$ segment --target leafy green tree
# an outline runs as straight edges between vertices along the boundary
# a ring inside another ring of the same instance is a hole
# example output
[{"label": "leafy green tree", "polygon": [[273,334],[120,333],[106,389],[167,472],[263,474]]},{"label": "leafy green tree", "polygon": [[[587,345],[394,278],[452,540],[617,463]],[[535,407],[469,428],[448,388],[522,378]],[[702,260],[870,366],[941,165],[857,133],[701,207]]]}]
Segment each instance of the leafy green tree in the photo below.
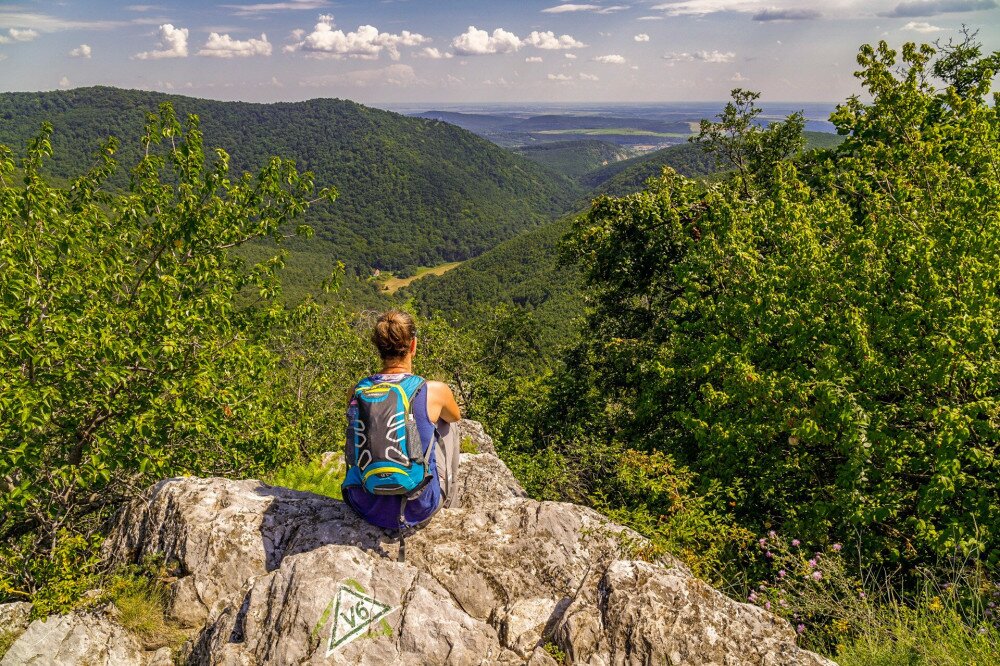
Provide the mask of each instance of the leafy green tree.
[{"label": "leafy green tree", "polygon": [[229,174],[229,155],[218,149],[210,165],[206,159],[198,119],[191,115],[183,128],[168,103],[150,118],[143,140],[143,156],[130,174],[128,192],[111,194],[104,187],[116,170],[117,140],[109,140],[98,153],[93,167],[65,188],[51,186],[43,175],[43,161],[51,155],[50,125],[31,142],[16,185],[11,150],[0,146],[0,545],[0,595],[28,596],[44,585],[21,560],[57,552],[63,534],[96,534],[109,508],[159,478],[182,473],[253,474],[276,466],[297,453],[287,403],[265,390],[279,366],[268,331],[287,320],[288,314],[276,301],[281,254],[251,266],[235,256],[231,249],[258,239],[282,240],[288,225],[319,199],[333,200],[336,191],[322,190],[315,199],[312,174],[298,172],[290,161],[274,158],[255,176]]},{"label": "leafy green tree", "polygon": [[[830,539],[851,543],[869,561],[927,562],[959,551],[996,559],[1000,542],[1000,496],[996,481],[1000,436],[1000,124],[995,103],[986,102],[996,57],[979,58],[979,48],[966,46],[963,56],[946,49],[936,62],[934,47],[907,44],[899,55],[884,43],[860,49],[858,75],[872,101],[850,98],[831,118],[846,139],[835,152],[817,153],[794,163],[779,159],[797,145],[793,121],[784,129],[759,129],[753,122],[755,94],[739,91],[719,124],[703,127],[703,140],[739,167],[735,178],[706,187],[670,174],[638,194],[618,199],[601,197],[576,225],[572,245],[596,302],[584,348],[601,401],[597,409],[615,421],[616,435],[642,451],[669,453],[696,472],[704,489],[718,482],[739,522],[756,531],[782,527],[785,534],[820,544]],[[935,73],[959,72],[940,90],[931,82]]]},{"label": "leafy green tree", "polygon": [[281,360],[278,370],[272,377],[270,391],[276,399],[287,401],[289,408],[287,418],[301,457],[308,458],[319,453],[343,449],[345,440],[347,391],[362,377],[372,372],[376,362],[374,348],[368,340],[371,332],[363,327],[363,321],[337,301],[324,307],[308,301],[291,313],[288,321],[273,331],[271,347]]},{"label": "leafy green tree", "polygon": [[762,109],[755,105],[761,94],[737,87],[731,93],[732,101],[728,102],[716,122],[705,119],[700,120],[700,133],[691,139],[716,156],[718,167],[724,169],[735,168],[741,178],[744,194],[749,195],[752,184],[768,185],[778,162],[799,153],[806,144],[802,134],[805,123],[801,113],[792,114],[783,122],[761,127],[758,119]]}]

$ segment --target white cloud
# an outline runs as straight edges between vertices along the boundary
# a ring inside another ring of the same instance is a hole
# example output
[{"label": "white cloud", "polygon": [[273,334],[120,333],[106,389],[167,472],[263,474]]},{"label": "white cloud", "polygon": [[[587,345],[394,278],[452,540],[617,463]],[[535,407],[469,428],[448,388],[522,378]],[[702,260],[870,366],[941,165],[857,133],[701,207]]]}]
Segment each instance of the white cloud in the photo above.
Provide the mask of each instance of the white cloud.
[{"label": "white cloud", "polygon": [[902,30],[907,31],[913,31],[921,33],[931,33],[940,31],[943,29],[925,22],[910,21],[905,25],[903,26]]},{"label": "white cloud", "polygon": [[561,82],[568,82],[572,80],[572,77],[568,75],[559,73],[561,74],[548,74],[547,78],[551,81]]},{"label": "white cloud", "polygon": [[86,44],[81,44],[80,46],[70,51],[69,54],[72,57],[90,59],[92,54],[92,50],[90,46]]},{"label": "white cloud", "polygon": [[306,87],[326,87],[334,85],[343,84],[354,87],[363,88],[382,86],[407,87],[425,83],[416,75],[415,71],[411,66],[404,64],[392,64],[383,68],[348,72],[315,77],[300,81],[298,85]]},{"label": "white cloud", "polygon": [[39,33],[35,30],[31,29],[27,29],[9,28],[6,35],[0,34],[0,44],[5,44],[13,42],[28,42],[33,40],[38,37]]},{"label": "white cloud", "polygon": [[585,73],[581,73],[578,77],[582,80],[589,81],[600,81],[598,76]]},{"label": "white cloud", "polygon": [[486,31],[478,29],[474,26],[469,26],[466,32],[454,38],[451,45],[459,55],[483,55],[514,52],[518,50],[522,44],[521,40],[515,34],[500,28],[495,29],[492,35]]},{"label": "white cloud", "polygon": [[14,26],[28,27],[39,32],[53,32],[65,30],[76,30],[89,29],[104,30],[117,28],[127,25],[134,21],[113,21],[103,20],[99,21],[89,20],[65,19],[44,14],[0,8],[0,27],[7,28]]},{"label": "white cloud", "polygon": [[675,1],[652,5],[651,10],[662,11],[671,16],[677,16],[692,15],[696,16],[728,11],[739,12],[754,11],[762,8],[761,3],[754,0],[675,0]]},{"label": "white cloud", "polygon": [[578,57],[574,54],[570,53],[565,53],[564,56],[567,59],[575,60]]},{"label": "white cloud", "polygon": [[159,26],[160,41],[158,50],[137,53],[134,58],[143,60],[148,59],[179,58],[188,57],[188,40],[189,30],[185,28],[177,28],[168,23]]},{"label": "white cloud", "polygon": [[272,52],[272,45],[267,39],[266,34],[262,33],[260,39],[236,40],[232,38],[227,34],[222,35],[212,32],[203,48],[197,52],[199,56],[226,58],[260,56],[270,56]]},{"label": "white cloud", "polygon": [[254,16],[270,12],[296,10],[313,10],[320,9],[330,6],[329,0],[289,0],[282,2],[259,3],[249,4],[229,4],[221,5],[222,8],[233,10],[237,16]]},{"label": "white cloud", "polygon": [[735,57],[735,53],[731,52],[721,52],[716,50],[710,51],[700,50],[692,53],[682,52],[674,52],[666,54],[662,58],[672,62],[689,62],[724,63],[732,62]]},{"label": "white cloud", "polygon": [[730,79],[730,81],[735,82],[745,82],[749,80],[747,77],[743,76],[740,72],[736,72]]},{"label": "white cloud", "polygon": [[70,80],[65,76],[63,76],[58,83],[59,87],[62,88],[68,88],[71,84]]},{"label": "white cloud", "polygon": [[566,3],[554,6],[542,10],[542,13],[550,13],[554,14],[576,12],[592,12],[600,14],[607,14],[626,9],[629,7],[622,5],[604,6],[593,4],[581,4]]},{"label": "white cloud", "polygon": [[592,59],[596,62],[607,64],[625,64],[626,60],[623,56],[616,54],[610,54],[606,55],[598,56]]},{"label": "white cloud", "polygon": [[[802,6],[810,4],[801,0],[673,0],[653,5],[651,9],[664,12],[667,16],[702,16],[723,12],[752,13],[756,21],[786,21],[811,20],[821,17],[820,12],[815,9]],[[858,0],[839,0],[824,4],[842,8],[852,5],[861,5],[874,3],[863,3]]]},{"label": "white cloud", "polygon": [[777,9],[772,7],[768,7],[754,13],[752,19],[759,22],[780,22],[803,21],[815,20],[821,18],[821,13],[814,9],[800,8]]},{"label": "white cloud", "polygon": [[443,52],[436,48],[432,47],[426,47],[419,52],[413,54],[413,57],[436,59],[445,59],[452,58],[453,54],[449,52]]},{"label": "white cloud", "polygon": [[643,16],[636,19],[639,21],[657,21],[662,20],[665,18],[662,16]]},{"label": "white cloud", "polygon": [[557,37],[554,32],[550,31],[543,32],[533,31],[523,40],[523,44],[546,50],[559,50],[579,48],[585,47],[586,45],[567,34],[562,35]]},{"label": "white cloud", "polygon": [[388,33],[381,33],[372,25],[361,25],[355,31],[346,33],[342,30],[335,28],[333,17],[329,15],[322,15],[311,33],[304,36],[300,42],[284,47],[285,52],[303,51],[314,57],[347,57],[367,59],[377,59],[384,49],[394,61],[400,59],[399,46],[416,46],[432,41],[428,38],[405,30],[398,34]]},{"label": "white cloud", "polygon": [[[538,56],[530,56],[525,58],[525,63],[543,63],[543,58]],[[571,54],[565,54],[568,55],[573,55]]]},{"label": "white cloud", "polygon": [[650,42],[650,36],[645,33],[641,33],[634,36],[634,42]]}]

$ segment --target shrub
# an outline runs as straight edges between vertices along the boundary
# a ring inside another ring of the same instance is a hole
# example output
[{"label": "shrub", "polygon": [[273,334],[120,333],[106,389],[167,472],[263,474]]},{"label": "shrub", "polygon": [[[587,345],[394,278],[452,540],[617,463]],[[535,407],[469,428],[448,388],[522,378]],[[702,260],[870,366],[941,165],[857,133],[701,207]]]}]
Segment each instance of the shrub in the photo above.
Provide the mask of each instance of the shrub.
[{"label": "shrub", "polygon": [[[616,199],[601,196],[575,226],[569,249],[583,267],[595,303],[582,355],[591,360],[600,405],[594,413],[614,420],[617,437],[639,450],[665,452],[697,474],[703,494],[717,483],[728,495],[732,516],[754,533],[777,527],[815,543],[840,539],[863,559],[912,565],[958,552],[1000,558],[1000,512],[996,481],[1000,418],[1000,174],[1000,114],[985,98],[1000,58],[978,59],[978,47],[948,71],[975,69],[975,85],[933,87],[933,47],[907,44],[899,56],[884,43],[860,49],[858,74],[872,101],[850,98],[831,118],[846,139],[834,152],[820,152],[797,161],[780,160],[784,151],[757,151],[760,146],[795,145],[779,137],[784,125],[752,130],[744,153],[765,160],[707,187],[668,173],[641,193]],[[724,115],[720,137],[753,127],[756,109],[740,96]]]},{"label": "shrub", "polygon": [[342,500],[341,486],[345,472],[343,467],[333,464],[324,464],[321,459],[314,459],[309,461],[292,463],[273,474],[265,477],[266,482],[273,485],[301,491],[310,492]]},{"label": "shrub", "polygon": [[[253,474],[273,468],[298,455],[287,397],[267,390],[278,369],[278,356],[270,346],[270,331],[290,316],[276,301],[281,255],[249,266],[229,250],[259,238],[284,239],[288,223],[304,213],[314,192],[311,174],[299,174],[291,162],[273,158],[256,177],[230,175],[228,155],[220,150],[206,159],[196,116],[182,127],[167,103],[151,118],[142,142],[147,152],[132,172],[127,193],[106,192],[106,182],[116,170],[116,140],[110,140],[97,155],[94,167],[64,188],[51,186],[44,175],[44,160],[52,155],[48,125],[29,146],[17,187],[7,180],[15,170],[10,149],[0,148],[0,408],[0,543],[17,543],[16,553],[5,550],[0,592],[34,595],[53,578],[45,566],[21,566],[35,556],[88,551],[75,540],[99,532],[112,507],[154,479],[182,473]],[[71,595],[54,589],[37,598],[42,608],[63,606]]]}]

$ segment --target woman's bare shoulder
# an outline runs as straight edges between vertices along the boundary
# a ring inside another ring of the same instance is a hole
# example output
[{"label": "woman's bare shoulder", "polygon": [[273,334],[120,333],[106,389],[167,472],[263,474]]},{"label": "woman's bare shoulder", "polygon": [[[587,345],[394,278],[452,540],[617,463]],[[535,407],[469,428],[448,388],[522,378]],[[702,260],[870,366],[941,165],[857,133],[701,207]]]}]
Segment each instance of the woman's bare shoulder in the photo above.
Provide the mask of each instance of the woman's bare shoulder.
[{"label": "woman's bare shoulder", "polygon": [[452,393],[450,386],[445,382],[434,380],[427,380],[426,383],[429,395],[442,396],[450,394]]}]

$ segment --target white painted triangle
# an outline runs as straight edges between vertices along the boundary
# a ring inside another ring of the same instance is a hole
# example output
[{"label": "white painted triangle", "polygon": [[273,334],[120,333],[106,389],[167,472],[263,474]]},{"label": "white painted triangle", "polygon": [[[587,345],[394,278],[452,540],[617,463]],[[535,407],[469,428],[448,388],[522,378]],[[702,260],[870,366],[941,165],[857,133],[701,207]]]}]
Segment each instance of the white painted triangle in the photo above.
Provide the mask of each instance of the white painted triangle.
[{"label": "white painted triangle", "polygon": [[331,632],[328,643],[326,657],[330,656],[338,649],[364,634],[369,626],[385,617],[396,609],[341,584],[334,606],[334,614]]}]

